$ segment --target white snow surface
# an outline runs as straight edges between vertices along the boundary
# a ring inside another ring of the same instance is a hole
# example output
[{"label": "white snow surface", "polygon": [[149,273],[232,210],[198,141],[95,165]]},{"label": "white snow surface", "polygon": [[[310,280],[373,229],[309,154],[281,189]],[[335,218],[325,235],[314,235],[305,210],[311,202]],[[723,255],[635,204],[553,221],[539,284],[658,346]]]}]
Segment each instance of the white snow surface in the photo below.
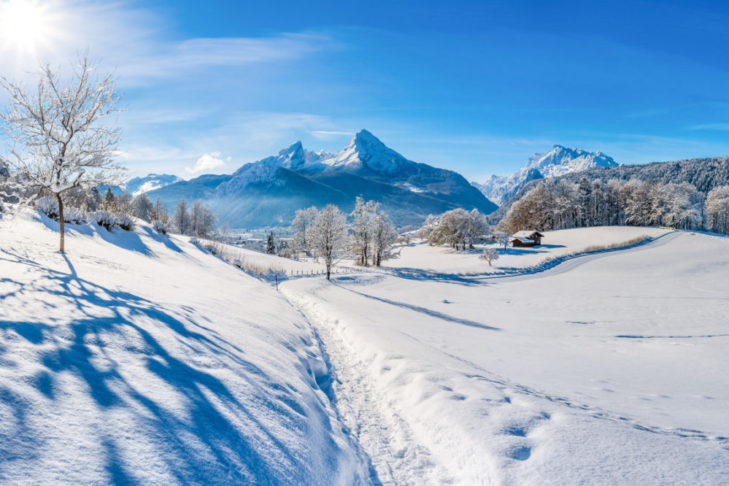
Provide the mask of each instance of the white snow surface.
[{"label": "white snow surface", "polygon": [[467,280],[372,273],[338,277],[331,283],[308,279],[287,281],[281,289],[316,326],[338,378],[334,387],[341,415],[371,458],[380,480],[386,484],[431,484],[598,485],[729,484],[729,352],[728,296],[729,238],[675,231],[638,247],[575,258],[544,272],[509,277],[488,275]]},{"label": "white snow surface", "polygon": [[498,249],[499,259],[489,266],[488,262],[479,257],[485,245],[475,245],[475,249],[467,251],[456,251],[446,246],[429,246],[424,240],[414,239],[410,244],[396,246],[393,250],[394,258],[383,261],[383,267],[405,272],[430,272],[448,274],[463,274],[500,273],[537,266],[550,259],[576,253],[580,253],[595,247],[617,245],[642,237],[654,238],[666,234],[668,230],[650,227],[607,226],[603,227],[573,229],[541,232],[545,235],[540,246],[528,248],[512,248],[510,243],[507,249],[495,243],[486,246]]},{"label": "white snow surface", "polygon": [[[403,267],[336,275],[330,283],[320,277],[291,279],[281,284],[281,293],[178,236],[163,237],[140,221],[135,232],[110,232],[90,225],[68,225],[67,256],[57,253],[57,225],[31,210],[12,210],[0,215],[0,484],[197,484],[595,485],[729,484],[729,319],[729,237],[645,228],[593,228],[545,233],[545,253],[503,254],[492,274],[477,256],[418,244],[401,249]],[[628,248],[577,256],[544,271],[520,272],[550,256],[578,253],[591,246],[616,244],[646,234],[652,241]],[[303,270],[311,264],[244,252],[264,266]]]},{"label": "white snow surface", "polygon": [[367,461],[344,431],[327,394],[331,377],[314,332],[302,315],[271,287],[191,245],[185,238],[161,236],[140,221],[135,232],[112,232],[90,225],[67,225],[67,256],[59,254],[57,224],[28,209],[0,215],[0,484],[353,484],[370,482]]}]

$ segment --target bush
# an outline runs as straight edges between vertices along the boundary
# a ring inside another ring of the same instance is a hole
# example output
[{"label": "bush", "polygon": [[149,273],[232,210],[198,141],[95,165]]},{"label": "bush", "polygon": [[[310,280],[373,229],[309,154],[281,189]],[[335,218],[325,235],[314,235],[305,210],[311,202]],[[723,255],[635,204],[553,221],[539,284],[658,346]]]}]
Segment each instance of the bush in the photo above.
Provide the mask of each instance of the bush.
[{"label": "bush", "polygon": [[116,216],[117,224],[120,228],[126,231],[130,231],[134,229],[135,225],[134,220],[130,215],[125,213],[121,213]]},{"label": "bush", "polygon": [[[59,209],[57,199],[52,196],[45,196],[36,200],[35,205],[36,208],[50,218],[57,220],[59,219]],[[74,224],[82,224],[87,222],[88,217],[86,212],[76,207],[69,207],[64,208],[64,222]]]},{"label": "bush", "polygon": [[47,196],[40,198],[36,200],[35,205],[36,208],[50,218],[57,219],[59,215],[59,210],[58,203],[55,197]]},{"label": "bush", "polygon": [[168,225],[165,223],[161,221],[155,221],[153,224],[153,229],[159,233],[165,235],[167,235],[169,231]]},{"label": "bush", "polygon": [[104,210],[94,212],[91,216],[91,221],[95,223],[99,226],[103,227],[109,231],[112,231],[117,225],[117,220],[115,216],[111,213]]}]

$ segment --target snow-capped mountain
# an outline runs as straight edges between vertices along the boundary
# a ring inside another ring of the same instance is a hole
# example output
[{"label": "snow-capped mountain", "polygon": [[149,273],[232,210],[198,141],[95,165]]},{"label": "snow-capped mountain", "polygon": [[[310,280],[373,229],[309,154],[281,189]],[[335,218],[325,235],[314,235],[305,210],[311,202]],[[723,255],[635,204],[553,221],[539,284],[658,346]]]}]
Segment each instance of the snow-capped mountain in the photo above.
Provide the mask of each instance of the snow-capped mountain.
[{"label": "snow-capped mountain", "polygon": [[527,183],[536,179],[556,177],[597,167],[613,167],[618,165],[612,158],[600,152],[592,152],[555,145],[550,151],[544,154],[536,154],[531,157],[525,167],[508,176],[493,175],[482,184],[474,184],[489,199],[500,205],[506,203]]},{"label": "snow-capped mountain", "polygon": [[334,154],[306,150],[299,141],[274,155],[245,165],[229,176],[205,176],[175,183],[155,191],[151,196],[160,197],[171,207],[182,196],[190,199],[201,198],[209,202],[218,214],[221,222],[227,222],[234,227],[252,227],[289,224],[297,209],[313,205],[318,206],[333,203],[348,211],[358,195],[380,202],[399,225],[419,224],[428,214],[434,214],[458,207],[477,209],[485,213],[493,212],[497,207],[460,175],[454,172],[411,161],[388,147],[370,132],[361,129],[344,149]]},{"label": "snow-capped mountain", "polygon": [[143,177],[136,177],[129,180],[126,184],[122,185],[120,189],[130,193],[135,197],[143,193],[146,193],[183,180],[180,177],[168,174],[150,174]]}]

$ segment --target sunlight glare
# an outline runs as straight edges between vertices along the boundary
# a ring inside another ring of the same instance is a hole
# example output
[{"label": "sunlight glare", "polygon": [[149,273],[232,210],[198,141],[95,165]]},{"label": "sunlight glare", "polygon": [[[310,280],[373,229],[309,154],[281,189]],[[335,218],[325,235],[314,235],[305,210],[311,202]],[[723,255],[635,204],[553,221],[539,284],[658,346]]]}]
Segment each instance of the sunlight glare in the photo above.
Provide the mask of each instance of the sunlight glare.
[{"label": "sunlight glare", "polygon": [[49,34],[49,27],[45,9],[35,0],[0,0],[0,42],[5,46],[28,53],[32,53],[41,45],[47,42]]}]

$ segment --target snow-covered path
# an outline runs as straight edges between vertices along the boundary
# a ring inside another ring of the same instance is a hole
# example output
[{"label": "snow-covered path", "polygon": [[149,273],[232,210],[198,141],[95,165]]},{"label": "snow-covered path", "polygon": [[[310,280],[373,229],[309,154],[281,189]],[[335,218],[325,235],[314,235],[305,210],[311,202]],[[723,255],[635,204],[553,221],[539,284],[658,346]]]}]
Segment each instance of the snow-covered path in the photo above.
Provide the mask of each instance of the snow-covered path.
[{"label": "snow-covered path", "polygon": [[385,484],[445,484],[720,484],[729,481],[729,380],[725,377],[729,364],[729,238],[675,232],[643,247],[579,258],[540,274],[470,282],[440,282],[371,274],[339,277],[331,284],[316,280],[291,281],[281,288],[316,326],[341,381],[334,386],[344,421],[353,429]]}]

